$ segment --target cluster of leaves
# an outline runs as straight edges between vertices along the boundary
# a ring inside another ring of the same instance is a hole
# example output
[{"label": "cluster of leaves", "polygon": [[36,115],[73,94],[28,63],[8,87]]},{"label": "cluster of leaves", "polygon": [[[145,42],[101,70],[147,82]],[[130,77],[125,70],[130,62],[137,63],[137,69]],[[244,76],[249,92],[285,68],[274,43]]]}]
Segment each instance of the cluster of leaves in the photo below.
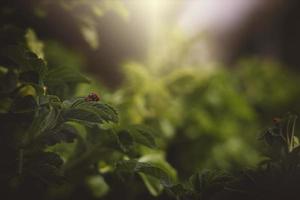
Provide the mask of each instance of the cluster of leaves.
[{"label": "cluster of leaves", "polygon": [[282,118],[275,118],[273,126],[264,131],[261,137],[265,144],[265,158],[254,168],[241,170],[233,173],[225,173],[218,171],[205,171],[201,173],[197,173],[190,177],[188,181],[182,184],[176,185],[177,189],[175,193],[178,199],[202,199],[200,200],[211,199],[215,200],[256,199],[264,200],[273,199],[290,199],[297,198],[298,194],[298,186],[300,182],[300,164],[299,143],[298,138],[295,134],[295,123],[297,116],[289,114]]},{"label": "cluster of leaves", "polygon": [[186,178],[197,169],[213,168],[232,170],[236,167],[252,166],[259,162],[259,152],[251,146],[257,145],[257,130],[261,130],[273,115],[280,115],[288,110],[296,113],[300,111],[297,101],[300,95],[298,88],[299,80],[295,76],[275,62],[270,60],[246,59],[239,63],[237,68],[228,69],[222,68],[207,69],[201,66],[184,66],[180,63],[166,74],[157,72],[148,66],[138,63],[128,63],[123,67],[126,80],[120,89],[114,93],[110,98],[122,113],[121,123],[144,123],[156,128],[164,138],[159,142],[166,149],[168,161],[177,169],[180,176]]},{"label": "cluster of leaves", "polygon": [[[130,63],[124,67],[126,67],[124,72],[127,79],[125,84],[116,92],[112,95],[111,99],[118,108],[123,114],[121,120],[122,123],[144,123],[149,125],[160,131],[163,139],[159,143],[166,149],[168,159],[182,177],[186,177],[199,168],[219,168],[228,169],[233,167],[230,163],[234,162],[237,166],[254,164],[257,160],[258,154],[250,147],[255,141],[253,134],[257,129],[256,114],[245,98],[236,87],[237,83],[226,70],[219,70],[216,72],[206,73],[204,70],[192,68],[182,69],[177,69],[167,75],[163,75],[157,76],[144,66],[136,64]],[[246,124],[253,124],[248,130],[243,130]],[[249,157],[242,156],[241,152],[247,152]],[[243,135],[239,134],[242,130]]]},{"label": "cluster of leaves", "polygon": [[[0,137],[1,170],[0,174],[1,194],[9,199],[30,198],[38,199],[47,198],[54,198],[62,194],[58,187],[73,182],[82,182],[88,176],[100,176],[107,172],[122,174],[127,173],[135,173],[156,178],[164,185],[170,184],[168,174],[152,164],[137,161],[141,154],[139,147],[144,146],[150,148],[156,148],[155,140],[151,131],[141,125],[121,127],[118,124],[119,119],[117,111],[109,105],[99,100],[95,93],[85,97],[79,97],[63,100],[58,96],[51,94],[50,91],[55,91],[58,85],[66,88],[81,82],[89,81],[78,73],[64,68],[48,69],[46,61],[33,52],[23,31],[11,26],[3,26],[0,32],[1,49],[0,54],[0,86],[0,101],[1,105],[0,114],[1,139]],[[70,195],[75,188],[71,191],[63,190],[64,195]]]},{"label": "cluster of leaves", "polygon": [[[127,124],[144,123],[157,128],[163,137],[158,143],[165,148],[168,159],[177,168],[179,173],[185,176],[198,168],[229,168],[233,166],[240,172],[240,165],[248,165],[257,162],[257,152],[252,146],[253,133],[266,117],[268,120],[270,111],[280,113],[297,104],[299,95],[298,82],[275,67],[254,62],[246,63],[247,66],[235,71],[217,70],[212,73],[193,68],[184,68],[172,70],[168,68],[184,64],[186,48],[176,48],[176,56],[166,56],[163,70],[170,72],[165,75],[151,71],[142,66],[131,63],[126,66],[125,75],[128,80],[127,84],[107,99],[119,107],[122,112],[121,120],[115,109],[93,94],[86,96],[90,92],[85,91],[81,97],[72,98],[78,83],[89,83],[88,79],[73,68],[57,66],[62,63],[66,64],[66,56],[57,47],[60,63],[54,54],[51,61],[42,51],[43,43],[39,42],[32,31],[19,30],[12,26],[2,26],[0,32],[0,156],[0,195],[7,199],[93,199],[97,198],[114,199],[155,199],[141,194],[147,188],[155,197],[165,191],[158,199],[281,199],[295,197],[299,180],[299,151],[298,140],[294,133],[295,117],[290,115],[284,118],[275,120],[274,126],[266,131],[262,137],[269,148],[265,150],[267,158],[258,167],[233,174],[216,171],[206,171],[194,174],[188,181],[178,184],[174,179],[176,172],[164,161],[166,152],[156,149],[157,140],[149,127]],[[14,24],[16,22],[26,28],[34,21],[47,15],[47,6],[57,4],[74,17],[84,38],[92,48],[97,48],[99,42],[96,25],[98,17],[108,10],[115,10],[127,15],[119,0],[97,0],[93,1],[77,0],[44,1],[31,0],[32,10],[24,9],[22,1],[15,0],[13,4],[9,1],[4,1],[0,10],[1,21]],[[231,72],[237,72],[238,78],[232,78]],[[16,13],[23,13],[17,18]]]}]

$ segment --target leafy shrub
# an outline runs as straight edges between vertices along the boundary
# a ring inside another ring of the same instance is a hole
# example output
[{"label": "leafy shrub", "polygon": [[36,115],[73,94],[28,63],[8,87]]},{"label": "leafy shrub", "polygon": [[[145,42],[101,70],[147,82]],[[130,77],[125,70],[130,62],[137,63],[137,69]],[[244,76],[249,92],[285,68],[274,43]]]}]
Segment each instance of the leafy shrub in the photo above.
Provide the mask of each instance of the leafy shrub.
[{"label": "leafy shrub", "polygon": [[[67,68],[48,68],[45,60],[34,53],[24,36],[25,32],[11,26],[5,26],[1,31],[1,73],[0,77],[1,87],[0,93],[1,111],[1,136],[0,145],[2,158],[0,162],[1,170],[0,180],[1,184],[1,194],[9,199],[29,198],[36,199],[75,198],[76,188],[80,187],[86,183],[86,188],[93,190],[86,195],[94,194],[99,197],[106,193],[108,189],[104,176],[108,174],[138,173],[146,181],[151,177],[160,180],[160,184],[166,185],[171,184],[171,179],[167,173],[153,164],[137,161],[143,155],[139,149],[143,146],[150,148],[156,148],[156,143],[151,130],[141,126],[122,126],[118,125],[119,117],[118,112],[111,106],[107,104],[94,92],[84,97],[78,97],[62,100],[59,94],[66,94],[69,89],[79,83],[89,81],[78,72]],[[6,39],[12,36],[19,36],[10,41]],[[102,193],[96,190],[105,188]]]},{"label": "leafy shrub", "polygon": [[253,166],[258,163],[260,159],[259,152],[252,146],[258,146],[256,138],[259,131],[269,124],[271,117],[290,111],[297,113],[300,111],[297,101],[300,95],[298,88],[299,81],[295,75],[286,70],[274,61],[257,59],[247,59],[240,62],[237,67],[233,69],[217,68],[209,70],[200,66],[186,67],[180,65],[180,63],[166,74],[160,73],[146,65],[135,63],[128,63],[123,67],[126,80],[121,88],[108,97],[118,109],[122,111],[121,123],[145,123],[159,131],[162,138],[158,143],[165,149],[168,161],[177,169],[180,178],[187,177],[196,170],[208,168],[233,170],[240,167]]},{"label": "leafy shrub", "polygon": [[[0,28],[0,157],[0,195],[5,199],[130,199],[280,199],[296,197],[299,180],[299,143],[294,131],[296,116],[289,115],[281,119],[275,119],[273,127],[265,131],[261,137],[267,145],[263,162],[256,147],[255,132],[267,123],[271,116],[293,109],[299,112],[298,99],[300,95],[297,86],[299,82],[297,78],[273,63],[251,60],[241,63],[242,67],[230,70],[220,69],[210,71],[196,68],[183,68],[187,48],[176,48],[175,56],[161,56],[164,64],[161,73],[155,70],[136,63],[127,64],[124,72],[127,82],[118,90],[110,94],[96,86],[87,86],[92,80],[85,77],[78,70],[82,64],[79,55],[69,52],[57,41],[42,42],[37,39],[34,29],[28,29],[35,20],[41,22],[46,12],[43,6],[51,4],[58,4],[78,20],[78,25],[84,38],[92,48],[96,48],[99,42],[94,20],[108,10],[116,10],[126,16],[126,12],[119,1],[99,1],[95,7],[90,1],[74,0],[52,2],[46,1],[31,1],[34,5],[17,18],[15,14],[23,10],[22,4],[4,2],[0,12],[1,20],[8,23]],[[186,181],[181,182],[176,180],[177,171],[182,181],[195,171],[199,171]],[[76,13],[77,7],[82,5],[84,12]],[[90,91],[100,91],[101,97]],[[166,157],[176,170],[166,162]],[[160,56],[153,63],[159,64]],[[15,28],[16,24],[21,25],[21,29]],[[225,169],[229,171],[225,172],[216,169]],[[117,110],[106,102],[116,106]],[[244,170],[246,166],[252,168]]]},{"label": "leafy shrub", "polygon": [[241,170],[241,169],[233,173],[226,173],[218,171],[205,171],[201,173],[197,173],[190,177],[188,181],[182,184],[177,185],[176,188],[175,193],[179,199],[212,199],[216,200],[235,199],[259,199],[263,200],[274,199],[278,200],[287,199],[296,199],[298,195],[298,187],[300,179],[299,156],[299,142],[295,132],[295,123],[297,116],[288,114],[282,118],[275,118],[273,126],[262,133],[261,138],[264,142],[266,146],[265,151],[265,158],[260,164],[253,168]]}]

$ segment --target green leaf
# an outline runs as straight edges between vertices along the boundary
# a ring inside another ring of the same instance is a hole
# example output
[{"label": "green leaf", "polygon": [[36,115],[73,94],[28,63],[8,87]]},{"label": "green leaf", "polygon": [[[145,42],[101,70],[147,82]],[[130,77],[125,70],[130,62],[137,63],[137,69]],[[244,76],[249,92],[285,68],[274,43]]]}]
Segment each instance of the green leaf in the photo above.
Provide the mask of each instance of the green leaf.
[{"label": "green leaf", "polygon": [[163,170],[148,163],[141,163],[139,162],[137,166],[136,171],[149,175],[156,178],[160,180],[161,184],[166,187],[169,187],[173,185],[173,183],[171,179],[166,172],[163,171]]},{"label": "green leaf", "polygon": [[41,134],[54,128],[57,124],[60,114],[60,110],[57,108],[50,105],[51,106],[43,106],[41,107],[36,111],[34,119],[29,130],[28,129],[29,139],[32,139]]},{"label": "green leaf", "polygon": [[60,84],[65,82],[70,83],[89,83],[90,81],[85,77],[79,73],[79,72],[72,68],[68,67],[57,67],[48,71],[48,72],[45,79],[46,84],[50,86],[50,87],[56,85],[60,85]]},{"label": "green leaf", "polygon": [[199,198],[195,192],[185,184],[177,184],[173,186],[169,188],[168,187],[168,191],[172,192],[170,193],[172,194],[178,199],[199,199]]},{"label": "green leaf", "polygon": [[134,142],[134,141],[131,135],[128,131],[124,130],[123,130],[119,132],[118,133],[118,140],[120,148],[125,152],[128,152],[131,147],[133,146]]},{"label": "green leaf", "polygon": [[90,176],[86,177],[86,184],[88,185],[88,189],[90,190],[94,197],[99,198],[103,196],[109,191],[109,187],[102,176],[98,175],[93,175],[95,176]]},{"label": "green leaf", "polygon": [[86,122],[97,123],[102,122],[102,120],[97,113],[93,110],[85,108],[71,108],[73,109],[69,109],[65,111],[64,110],[63,116],[66,121],[71,120],[88,121]]},{"label": "green leaf", "polygon": [[153,135],[154,135],[151,129],[147,127],[139,125],[135,125],[128,128],[129,131],[135,142],[141,144],[150,148],[155,148],[156,146],[156,144],[155,139]]},{"label": "green leaf", "polygon": [[74,142],[75,138],[77,138],[77,130],[72,126],[68,124],[63,124],[59,129],[55,131],[51,131],[43,138],[43,142],[47,145],[51,146],[56,144],[59,143],[65,142],[68,143]]},{"label": "green leaf", "polygon": [[40,153],[35,159],[37,160],[34,162],[41,164],[47,164],[52,165],[56,167],[60,167],[63,163],[63,161],[58,154],[51,152],[44,152]]},{"label": "green leaf", "polygon": [[148,190],[153,196],[157,196],[162,192],[163,188],[162,184],[159,183],[161,182],[157,179],[151,176],[146,175],[142,173],[140,173],[141,178],[142,178],[144,183]]},{"label": "green leaf", "polygon": [[173,181],[172,180],[168,175],[168,174],[161,169],[150,164],[149,163],[139,162],[135,160],[125,160],[117,163],[116,168],[117,172],[121,173],[142,173],[149,176],[153,177],[159,180],[161,184],[165,187],[170,187],[173,185]]},{"label": "green leaf", "polygon": [[41,95],[37,97],[38,101],[38,104],[41,106],[45,106],[46,104],[57,105],[61,106],[61,100],[59,99],[60,98],[54,95]]},{"label": "green leaf", "polygon": [[207,197],[212,195],[221,190],[224,188],[225,184],[230,178],[228,175],[220,172],[212,171],[211,171],[208,170],[201,173],[196,173],[192,176],[191,176],[189,180],[190,184],[194,191],[196,191],[207,198]]},{"label": "green leaf", "polygon": [[51,152],[40,152],[40,153],[29,156],[25,159],[24,168],[24,173],[29,172],[30,175],[31,173],[31,178],[36,178],[43,183],[47,185],[48,185],[61,182],[63,178],[62,173],[60,169],[63,163],[63,161],[59,155],[55,153]]},{"label": "green leaf", "polygon": [[119,120],[117,111],[114,108],[107,104],[99,102],[86,102],[85,104],[81,104],[80,107],[82,106],[87,107],[85,106],[92,108],[90,109],[94,109],[103,120],[107,122],[112,122],[117,123]]},{"label": "green leaf", "polygon": [[106,104],[100,102],[86,101],[82,98],[77,98],[72,100],[66,101],[63,102],[63,107],[65,108],[64,113],[64,115],[65,119],[86,121],[95,123],[112,122],[117,123],[118,121],[118,115],[114,108]]},{"label": "green leaf", "polygon": [[1,50],[1,54],[5,56],[15,63],[22,71],[32,71],[30,70],[37,72],[39,75],[40,81],[45,76],[47,69],[45,62],[41,59],[40,59],[33,53],[24,47],[16,45],[10,45]]}]

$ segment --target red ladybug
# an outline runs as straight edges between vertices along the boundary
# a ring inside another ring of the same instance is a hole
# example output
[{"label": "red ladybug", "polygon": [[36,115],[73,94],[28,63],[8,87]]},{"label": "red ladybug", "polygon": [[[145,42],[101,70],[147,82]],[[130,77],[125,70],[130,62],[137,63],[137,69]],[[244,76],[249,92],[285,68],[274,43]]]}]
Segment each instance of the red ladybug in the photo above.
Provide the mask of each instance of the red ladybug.
[{"label": "red ladybug", "polygon": [[85,101],[99,101],[100,100],[99,96],[95,93],[90,93],[86,98],[85,96]]}]

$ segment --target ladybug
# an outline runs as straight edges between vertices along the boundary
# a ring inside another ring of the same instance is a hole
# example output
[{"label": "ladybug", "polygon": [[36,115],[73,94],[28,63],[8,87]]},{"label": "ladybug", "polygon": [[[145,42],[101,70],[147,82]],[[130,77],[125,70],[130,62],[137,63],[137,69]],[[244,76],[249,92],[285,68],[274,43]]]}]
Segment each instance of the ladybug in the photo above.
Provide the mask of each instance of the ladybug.
[{"label": "ladybug", "polygon": [[89,101],[87,102],[92,101],[99,101],[100,100],[99,96],[95,93],[90,93],[86,98],[85,96],[85,101]]}]

